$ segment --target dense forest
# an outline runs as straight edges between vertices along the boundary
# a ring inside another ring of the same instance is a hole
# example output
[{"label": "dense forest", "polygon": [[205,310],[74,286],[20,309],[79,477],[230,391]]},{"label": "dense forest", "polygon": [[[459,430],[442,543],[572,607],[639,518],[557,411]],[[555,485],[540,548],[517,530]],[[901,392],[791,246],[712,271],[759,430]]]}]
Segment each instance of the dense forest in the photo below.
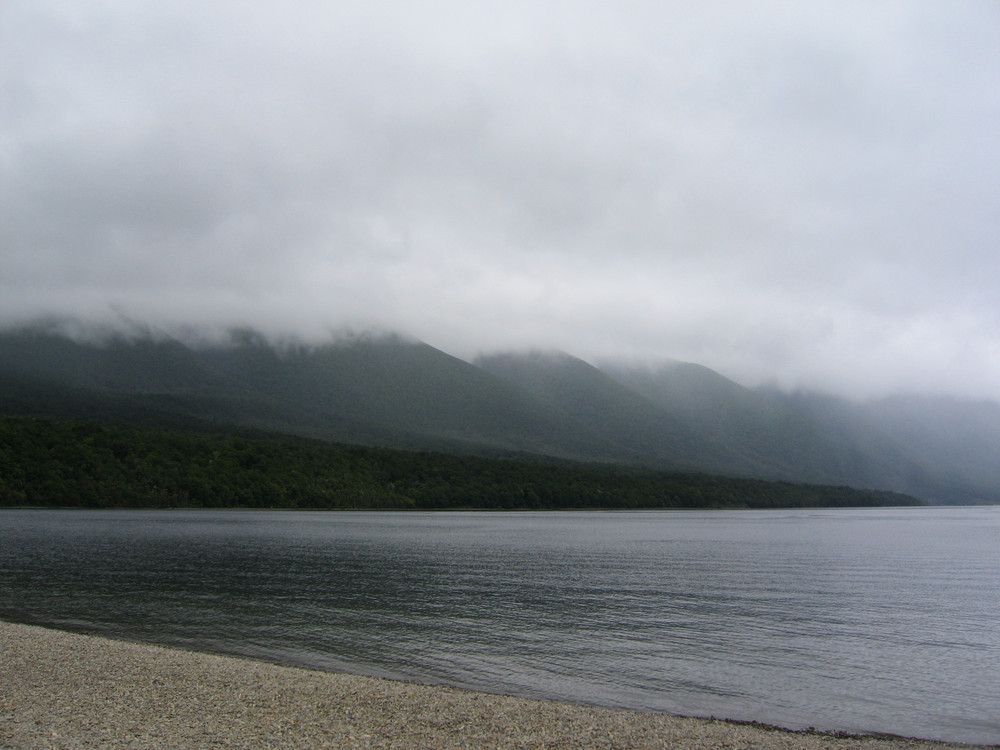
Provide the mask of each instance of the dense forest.
[{"label": "dense forest", "polygon": [[488,458],[338,445],[264,434],[182,432],[8,417],[0,419],[0,506],[122,508],[210,507],[360,509],[563,509],[751,508],[916,505],[920,501],[897,493],[648,470],[615,466]]}]

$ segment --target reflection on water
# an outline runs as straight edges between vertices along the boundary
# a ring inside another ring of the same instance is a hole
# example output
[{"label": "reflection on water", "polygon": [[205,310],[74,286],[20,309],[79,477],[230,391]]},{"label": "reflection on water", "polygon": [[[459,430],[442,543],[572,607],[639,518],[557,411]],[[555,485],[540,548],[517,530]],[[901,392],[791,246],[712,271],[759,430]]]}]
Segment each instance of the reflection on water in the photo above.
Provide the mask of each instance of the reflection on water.
[{"label": "reflection on water", "polygon": [[854,731],[879,731],[963,741],[1000,742],[1000,508],[875,510],[597,513],[320,513],[216,511],[0,511],[0,618],[308,666],[608,705]]}]

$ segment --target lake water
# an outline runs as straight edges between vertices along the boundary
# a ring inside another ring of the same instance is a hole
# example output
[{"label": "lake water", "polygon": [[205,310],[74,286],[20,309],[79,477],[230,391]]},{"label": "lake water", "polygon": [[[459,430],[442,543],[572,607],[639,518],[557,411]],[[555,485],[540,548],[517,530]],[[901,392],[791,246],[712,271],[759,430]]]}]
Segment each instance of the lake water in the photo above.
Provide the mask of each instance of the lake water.
[{"label": "lake water", "polygon": [[1000,507],[964,508],[761,511],[492,513],[390,513],[223,511],[0,511],[0,619],[314,667],[602,705],[766,722],[791,727],[883,732],[969,742],[1000,743]]}]

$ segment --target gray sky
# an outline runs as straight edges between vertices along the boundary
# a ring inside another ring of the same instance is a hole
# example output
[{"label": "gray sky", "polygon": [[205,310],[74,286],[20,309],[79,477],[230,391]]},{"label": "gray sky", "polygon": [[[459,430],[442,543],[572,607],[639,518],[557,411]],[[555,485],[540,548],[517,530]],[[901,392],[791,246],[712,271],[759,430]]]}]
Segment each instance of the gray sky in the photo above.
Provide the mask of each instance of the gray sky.
[{"label": "gray sky", "polygon": [[344,326],[398,329],[462,357],[493,348],[557,347],[586,358],[680,359],[702,363],[749,385],[769,381],[859,396],[914,390],[1000,398],[1000,7],[994,0],[670,1],[395,2],[4,0],[0,4],[0,323],[52,312],[101,319],[114,310],[163,326],[243,323],[309,335]]}]

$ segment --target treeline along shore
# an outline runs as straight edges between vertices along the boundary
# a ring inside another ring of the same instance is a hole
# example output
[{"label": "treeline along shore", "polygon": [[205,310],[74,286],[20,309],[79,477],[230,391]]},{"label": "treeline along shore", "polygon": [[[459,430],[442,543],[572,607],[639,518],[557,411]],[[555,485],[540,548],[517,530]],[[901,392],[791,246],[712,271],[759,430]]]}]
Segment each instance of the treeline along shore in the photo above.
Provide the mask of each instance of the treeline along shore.
[{"label": "treeline along shore", "polygon": [[0,418],[0,507],[171,508],[212,507],[334,509],[634,509],[856,507],[922,504],[919,500],[899,493],[641,469],[634,467],[505,458],[493,458],[329,444],[276,435],[251,433],[199,433],[10,417]]}]

